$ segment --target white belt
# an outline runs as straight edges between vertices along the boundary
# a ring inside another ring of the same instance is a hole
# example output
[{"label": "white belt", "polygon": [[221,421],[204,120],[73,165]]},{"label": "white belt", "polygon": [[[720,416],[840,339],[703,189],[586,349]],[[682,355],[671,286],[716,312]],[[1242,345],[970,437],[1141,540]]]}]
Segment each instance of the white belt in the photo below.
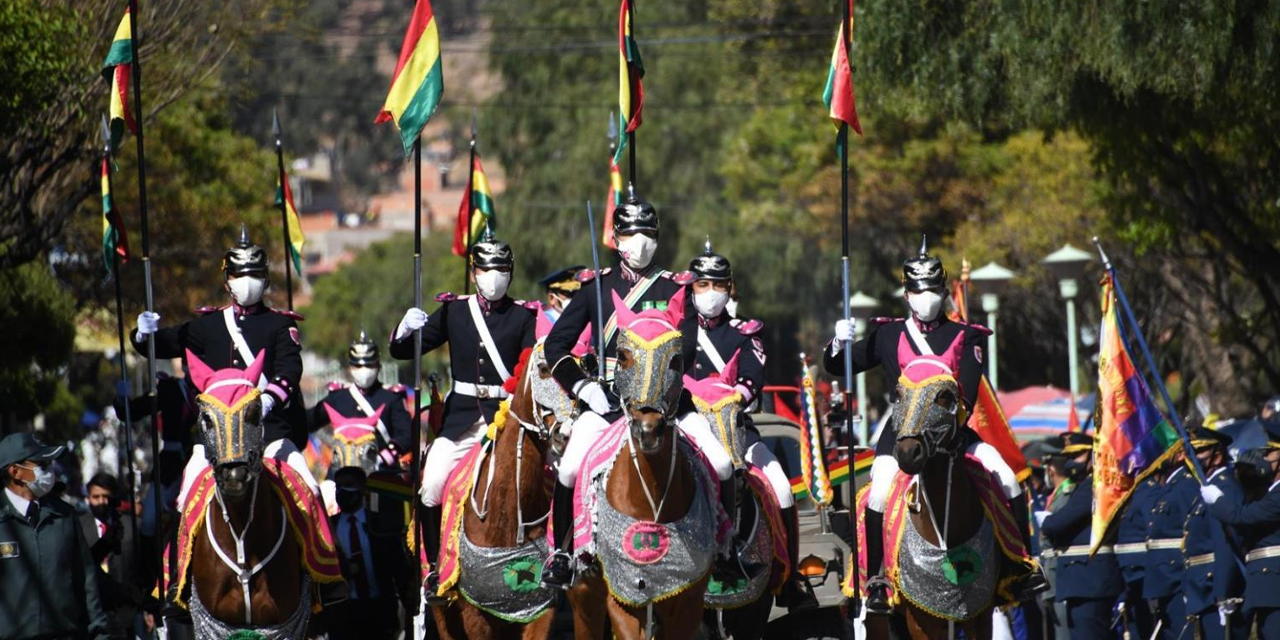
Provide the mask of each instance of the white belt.
[{"label": "white belt", "polygon": [[455,381],[452,388],[453,393],[484,399],[505,399],[509,395],[501,385],[479,385],[467,382]]},{"label": "white belt", "polygon": [[1250,562],[1267,558],[1280,557],[1280,546],[1270,546],[1261,548],[1255,549],[1247,553],[1246,558],[1246,562]]},{"label": "white belt", "polygon": [[1147,541],[1147,548],[1150,550],[1182,550],[1182,538],[1172,538],[1170,539],[1165,539],[1151,540]]},{"label": "white belt", "polygon": [[[1077,545],[1071,546],[1066,549],[1059,552],[1059,557],[1087,556],[1090,553],[1091,545]],[[1102,546],[1097,549],[1095,555],[1113,554],[1114,550],[1113,546]]]},{"label": "white belt", "polygon": [[1114,545],[1114,550],[1116,554],[1141,553],[1147,551],[1147,542],[1143,542],[1118,544]]},{"label": "white belt", "polygon": [[1187,567],[1193,567],[1212,563],[1216,556],[1212,553],[1208,553],[1190,557],[1185,560],[1184,565]]}]

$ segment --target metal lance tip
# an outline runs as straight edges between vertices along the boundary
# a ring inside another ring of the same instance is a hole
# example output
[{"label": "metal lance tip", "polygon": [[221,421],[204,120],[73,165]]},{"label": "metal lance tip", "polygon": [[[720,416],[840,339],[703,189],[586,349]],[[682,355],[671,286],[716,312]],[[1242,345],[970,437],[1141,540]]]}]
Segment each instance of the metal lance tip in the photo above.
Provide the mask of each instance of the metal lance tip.
[{"label": "metal lance tip", "polygon": [[272,132],[275,140],[279,145],[281,138],[282,132],[277,110],[273,108],[272,119]]},{"label": "metal lance tip", "polygon": [[109,124],[107,116],[103,113],[101,120],[101,124],[100,135],[107,153],[110,153],[111,149],[111,140]]}]

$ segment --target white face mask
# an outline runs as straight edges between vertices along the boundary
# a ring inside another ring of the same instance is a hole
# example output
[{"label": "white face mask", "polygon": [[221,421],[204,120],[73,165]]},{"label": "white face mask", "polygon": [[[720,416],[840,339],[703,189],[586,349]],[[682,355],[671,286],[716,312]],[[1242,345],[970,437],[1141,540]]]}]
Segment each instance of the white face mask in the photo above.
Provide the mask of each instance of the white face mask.
[{"label": "white face mask", "polygon": [[250,276],[233,277],[227,281],[233,298],[237,305],[244,307],[254,305],[261,301],[266,285],[266,279]]},{"label": "white face mask", "polygon": [[694,294],[694,304],[698,311],[703,317],[710,318],[715,318],[719,316],[725,308],[729,300],[729,296],[727,292],[723,292],[712,289],[708,291]]},{"label": "white face mask", "polygon": [[54,474],[46,468],[39,466],[33,468],[29,467],[22,467],[32,471],[35,477],[31,480],[26,482],[28,488],[36,498],[40,498],[48,494],[52,489],[55,482]]},{"label": "white face mask", "polygon": [[936,319],[942,306],[943,299],[941,295],[932,291],[925,291],[917,293],[908,293],[906,298],[915,318],[922,322],[931,322]]},{"label": "white face mask", "polygon": [[366,389],[372,386],[377,380],[379,369],[375,367],[350,367],[349,372],[353,381],[359,388]]},{"label": "white face mask", "polygon": [[641,233],[637,233],[618,243],[618,251],[626,265],[633,270],[639,270],[648,267],[652,261],[657,248],[657,240]]},{"label": "white face mask", "polygon": [[475,281],[478,292],[486,299],[492,302],[499,300],[506,294],[511,278],[511,273],[493,270],[475,274]]}]

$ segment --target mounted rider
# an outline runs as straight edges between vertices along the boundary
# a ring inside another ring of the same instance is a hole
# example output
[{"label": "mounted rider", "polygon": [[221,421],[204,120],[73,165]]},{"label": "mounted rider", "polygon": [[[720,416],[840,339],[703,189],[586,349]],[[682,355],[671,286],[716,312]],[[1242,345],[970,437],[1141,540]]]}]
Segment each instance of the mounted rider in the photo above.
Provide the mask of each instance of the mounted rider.
[{"label": "mounted rider", "polygon": [[[844,375],[843,347],[850,341],[853,372],[860,373],[880,366],[892,401],[896,401],[898,380],[903,366],[898,357],[899,340],[905,335],[913,352],[918,355],[942,353],[958,338],[962,339],[961,361],[955,375],[960,387],[967,415],[971,415],[983,371],[982,345],[990,331],[979,325],[953,321],[942,312],[947,276],[941,260],[928,254],[926,241],[922,241],[919,254],[904,261],[902,279],[906,301],[911,310],[910,318],[872,318],[865,338],[853,342],[853,324],[844,320],[837,321],[833,340],[824,351],[824,368],[832,375]],[[868,565],[867,606],[870,613],[889,613],[887,593],[889,585],[882,574],[883,550],[881,533],[886,499],[892,481],[899,469],[893,456],[896,434],[889,432],[880,435],[871,472],[871,489],[866,513]],[[1016,475],[995,448],[984,442],[970,427],[962,425],[960,433],[965,453],[975,457],[996,476],[1008,499],[1015,522],[1029,523],[1028,508]],[[1043,577],[1034,573],[1018,591],[1020,598],[1043,588]],[[1027,535],[1025,524],[1020,527],[1024,539]]]},{"label": "mounted rider", "polygon": [[[553,499],[553,522],[555,551],[543,575],[543,584],[567,589],[574,578],[569,546],[571,540],[574,488],[585,454],[602,432],[622,415],[611,387],[616,360],[617,322],[612,296],[613,292],[632,310],[664,309],[669,299],[693,280],[689,274],[676,274],[653,265],[659,234],[659,214],[651,204],[638,198],[632,185],[627,201],[615,208],[612,227],[620,260],[618,268],[604,268],[598,273],[584,271],[577,277],[583,285],[563,312],[545,340],[546,354],[554,379],[588,409],[573,423],[569,441],[559,463]],[[706,423],[683,394],[677,420],[680,430],[699,448],[717,471],[722,501],[728,513],[736,513],[732,460]],[[573,356],[573,350],[584,330],[590,328],[592,337],[603,324],[605,348],[596,356],[604,359],[605,380],[594,379]],[[694,362],[696,350],[696,322],[689,306],[679,327],[682,333],[682,363]],[[744,575],[735,558],[722,557],[717,561],[715,572],[728,577]],[[599,299],[594,281],[599,277]]]},{"label": "mounted rider", "polygon": [[381,367],[379,347],[362,331],[357,339],[350,344],[347,354],[348,371],[353,384],[332,383],[329,387],[329,394],[312,408],[309,418],[309,426],[312,431],[330,424],[329,414],[325,409],[326,405],[340,415],[350,417],[361,416],[370,417],[378,415],[377,432],[380,466],[398,471],[400,453],[411,451],[411,418],[406,409],[402,387],[387,388],[378,380]]},{"label": "mounted rider", "polygon": [[[159,328],[160,314],[145,311],[139,314],[131,342],[140,353],[145,353],[148,335],[154,334],[156,358],[182,358],[188,350],[213,369],[247,369],[260,351],[265,353],[263,371],[257,383],[261,392],[262,424],[266,443],[264,455],[287,463],[318,493],[318,486],[301,452],[307,441],[305,412],[298,384],[303,370],[298,323],[303,317],[291,311],[272,309],[263,302],[263,295],[269,286],[269,265],[265,250],[249,240],[247,229],[243,224],[238,242],[223,257],[224,288],[231,296],[231,303],[222,307],[201,307],[197,309],[198,317],[175,327]],[[209,467],[204,444],[196,444],[185,469],[177,504],[183,505],[191,484],[203,469]]]},{"label": "mounted rider", "polygon": [[760,434],[744,410],[759,396],[765,382],[766,350],[759,334],[765,325],[759,320],[734,318],[726,306],[737,296],[731,264],[727,258],[713,251],[709,238],[703,252],[690,262],[689,269],[694,278],[690,286],[694,306],[697,312],[697,335],[696,357],[688,365],[685,373],[697,381],[724,371],[727,362],[738,354],[736,379],[724,383],[732,384],[742,397],[743,417],[742,422],[746,438],[746,462],[763,471],[778,501],[786,531],[788,552],[792,574],[788,576],[780,600],[793,609],[814,608],[818,605],[810,590],[804,587],[795,569],[799,566],[798,547],[798,520],[790,480],[772,452],[761,440]]},{"label": "mounted rider", "polygon": [[[424,542],[428,558],[434,563],[439,554],[443,490],[450,474],[474,444],[480,442],[500,405],[509,395],[502,385],[513,374],[523,350],[534,346],[537,303],[514,300],[506,294],[516,265],[511,247],[486,232],[486,237],[469,250],[470,278],[478,293],[474,295],[439,294],[436,298],[441,306],[429,316],[419,308],[409,308],[392,336],[389,353],[400,361],[415,358],[413,332],[422,329],[422,354],[449,345],[452,389],[446,398],[440,432],[429,447],[424,463],[420,498],[426,507]],[[436,606],[446,604],[446,600],[435,595],[440,577],[433,568],[426,583],[427,603]]]}]

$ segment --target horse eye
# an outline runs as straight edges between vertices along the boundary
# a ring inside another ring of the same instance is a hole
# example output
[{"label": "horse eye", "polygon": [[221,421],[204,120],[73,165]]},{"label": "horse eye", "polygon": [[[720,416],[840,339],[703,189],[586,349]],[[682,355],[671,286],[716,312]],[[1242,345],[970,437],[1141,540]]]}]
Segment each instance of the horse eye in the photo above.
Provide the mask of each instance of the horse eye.
[{"label": "horse eye", "polygon": [[538,366],[538,374],[541,379],[545,380],[550,378],[552,374],[549,366],[545,363],[540,363]]},{"label": "horse eye", "polygon": [[951,391],[943,391],[936,396],[934,400],[935,404],[943,408],[949,412],[954,412],[956,408],[956,397]]},{"label": "horse eye", "polygon": [[203,413],[200,417],[200,425],[202,430],[208,430],[214,427],[213,420],[207,415]]},{"label": "horse eye", "polygon": [[670,369],[678,373],[683,373],[684,369],[682,362],[682,356],[678,354],[671,359],[670,365]]},{"label": "horse eye", "polygon": [[632,366],[633,362],[632,354],[630,350],[625,348],[617,348],[617,366],[620,368],[629,368]]}]

